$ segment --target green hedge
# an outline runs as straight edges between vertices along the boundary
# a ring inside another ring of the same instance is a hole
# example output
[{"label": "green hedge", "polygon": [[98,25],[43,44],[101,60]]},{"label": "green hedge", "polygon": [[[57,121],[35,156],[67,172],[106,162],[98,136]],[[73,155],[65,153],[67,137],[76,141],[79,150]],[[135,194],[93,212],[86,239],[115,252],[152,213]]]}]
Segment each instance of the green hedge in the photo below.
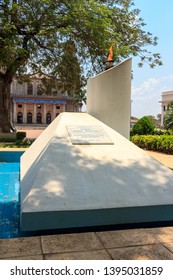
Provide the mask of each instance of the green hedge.
[{"label": "green hedge", "polygon": [[173,134],[171,130],[164,130],[158,129],[154,129],[153,135],[172,135]]},{"label": "green hedge", "polygon": [[159,135],[161,136],[155,135],[136,135],[132,137],[132,142],[139,147],[143,149],[151,150],[169,154],[173,154],[173,135]]},{"label": "green hedge", "polygon": [[16,140],[24,140],[22,139],[26,138],[26,132],[17,132],[16,135]]},{"label": "green hedge", "polygon": [[8,142],[6,143],[15,142],[16,142],[16,139],[6,138],[0,138],[0,143],[4,142],[4,143]]}]

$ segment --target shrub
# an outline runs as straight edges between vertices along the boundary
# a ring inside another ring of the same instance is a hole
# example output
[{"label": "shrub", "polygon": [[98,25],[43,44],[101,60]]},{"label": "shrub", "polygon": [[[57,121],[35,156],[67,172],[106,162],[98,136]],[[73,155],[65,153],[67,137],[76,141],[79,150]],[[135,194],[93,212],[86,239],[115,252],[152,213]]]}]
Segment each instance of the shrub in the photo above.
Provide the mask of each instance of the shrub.
[{"label": "shrub", "polygon": [[173,154],[173,136],[171,135],[163,135],[159,136],[155,135],[147,135],[149,136],[143,135],[136,135],[132,137],[132,142],[138,146],[139,147],[143,149],[151,150],[165,153],[169,154]]},{"label": "shrub", "polygon": [[136,134],[140,135],[144,135],[153,134],[154,130],[154,126],[152,122],[146,117],[142,117],[144,118],[139,119],[135,124],[132,129],[132,135],[136,135]]},{"label": "shrub", "polygon": [[164,130],[158,129],[154,129],[153,135],[170,135],[173,133],[169,130]]},{"label": "shrub", "polygon": [[22,139],[26,138],[26,132],[17,132],[16,135],[16,139],[19,140],[24,140]]},{"label": "shrub", "polygon": [[5,138],[0,138],[0,142],[2,143],[2,142],[6,143],[7,142],[8,143],[17,141],[15,140],[17,139]]},{"label": "shrub", "polygon": [[26,138],[23,140],[16,140],[16,143],[15,143],[17,147],[28,147],[36,140],[34,139],[30,139]]}]

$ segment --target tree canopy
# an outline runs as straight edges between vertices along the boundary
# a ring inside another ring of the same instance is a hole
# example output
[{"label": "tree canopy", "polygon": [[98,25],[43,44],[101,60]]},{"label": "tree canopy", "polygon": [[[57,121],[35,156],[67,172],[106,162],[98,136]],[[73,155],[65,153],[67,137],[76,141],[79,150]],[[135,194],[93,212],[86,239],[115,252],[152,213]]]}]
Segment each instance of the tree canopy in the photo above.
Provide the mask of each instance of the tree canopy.
[{"label": "tree canopy", "polygon": [[[33,72],[40,70],[50,75],[59,75],[62,73],[54,71],[62,68],[58,67],[64,53],[64,49],[68,41],[72,40],[76,50],[76,55],[82,70],[85,75],[91,71],[99,72],[104,69],[104,62],[106,59],[111,44],[113,46],[114,56],[114,61],[118,62],[130,56],[138,56],[140,59],[139,66],[146,62],[152,67],[161,64],[160,53],[151,53],[147,50],[147,46],[157,44],[157,37],[153,37],[151,33],[143,30],[144,23],[140,15],[140,10],[135,8],[132,0],[101,0],[97,1],[93,0],[27,0],[0,0],[0,71],[1,89],[0,104],[4,118],[9,118],[9,86],[15,74],[19,75],[28,71]],[[0,127],[2,127],[2,117],[0,114]]]},{"label": "tree canopy", "polygon": [[153,123],[154,127],[160,127],[160,123],[158,119],[154,118],[156,117],[152,115],[147,115],[146,117]]},{"label": "tree canopy", "polygon": [[151,54],[145,49],[146,45],[157,45],[157,37],[153,38],[151,33],[141,30],[144,24],[139,15],[140,11],[137,9],[133,9],[133,2],[130,0],[105,1],[81,0],[62,1],[56,0],[24,0],[2,0],[0,4],[0,47],[1,51],[0,64],[2,68],[15,73],[24,70],[24,66],[29,66],[29,68],[34,70],[42,67],[51,72],[59,61],[63,52],[66,42],[71,38],[76,46],[78,58],[81,62],[90,62],[89,67],[92,65],[95,70],[99,71],[103,66],[103,62],[106,58],[110,45],[113,44],[114,54],[114,60],[118,61],[131,55],[138,56],[141,58],[141,63],[147,60],[151,67],[161,63],[159,54]]},{"label": "tree canopy", "polygon": [[154,126],[150,119],[146,116],[144,116],[135,123],[132,129],[132,135],[138,134],[139,135],[144,135],[153,134],[154,130]]}]

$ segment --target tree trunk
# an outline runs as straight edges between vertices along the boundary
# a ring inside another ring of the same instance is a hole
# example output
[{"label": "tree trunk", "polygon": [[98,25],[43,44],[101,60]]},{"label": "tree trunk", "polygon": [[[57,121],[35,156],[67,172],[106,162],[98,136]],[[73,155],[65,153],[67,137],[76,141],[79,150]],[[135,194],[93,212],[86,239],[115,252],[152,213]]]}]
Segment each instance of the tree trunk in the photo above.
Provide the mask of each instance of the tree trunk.
[{"label": "tree trunk", "polygon": [[6,78],[4,74],[4,77],[1,77],[0,82],[0,132],[10,132],[11,126],[11,116],[10,111],[11,113],[11,107],[10,92],[11,80],[7,79]]}]

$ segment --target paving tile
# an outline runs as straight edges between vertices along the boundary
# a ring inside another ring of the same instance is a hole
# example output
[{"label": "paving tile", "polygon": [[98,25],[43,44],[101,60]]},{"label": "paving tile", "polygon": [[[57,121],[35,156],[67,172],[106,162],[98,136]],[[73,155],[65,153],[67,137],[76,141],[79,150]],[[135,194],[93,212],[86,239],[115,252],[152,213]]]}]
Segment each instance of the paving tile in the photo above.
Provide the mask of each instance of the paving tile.
[{"label": "paving tile", "polygon": [[80,233],[76,234],[64,234],[48,236],[42,236],[41,239],[43,251],[44,254],[55,253],[66,252],[79,251],[90,250],[103,249],[102,245],[94,233]]},{"label": "paving tile", "polygon": [[151,234],[158,242],[163,243],[172,243],[173,241],[173,227],[162,227],[158,228],[155,228],[145,229],[145,232]]},{"label": "paving tile", "polygon": [[105,248],[111,248],[118,247],[131,246],[140,245],[157,243],[156,239],[149,234],[151,233],[146,233],[142,230],[144,229],[137,229],[133,230],[123,230],[113,231],[101,232],[97,232],[96,235],[98,236],[102,243]]},{"label": "paving tile", "polygon": [[163,247],[164,245],[172,254],[173,252],[173,243],[163,243]]},{"label": "paving tile", "polygon": [[50,254],[44,255],[44,258],[47,260],[110,260],[111,258],[108,253],[104,250],[94,250],[96,251],[92,251],[76,252],[63,253],[55,254]]},{"label": "paving tile", "polygon": [[8,258],[3,258],[3,260],[43,260],[43,255],[35,255],[29,256],[27,255],[25,256],[12,257]]},{"label": "paving tile", "polygon": [[173,260],[173,254],[168,250],[161,244],[155,244],[151,245],[138,246],[130,247],[120,248],[112,249],[107,250],[114,260]]},{"label": "paving tile", "polygon": [[27,238],[22,238],[4,239],[0,240],[0,259],[15,257],[27,256],[38,255],[42,254],[40,237],[31,237]]}]

